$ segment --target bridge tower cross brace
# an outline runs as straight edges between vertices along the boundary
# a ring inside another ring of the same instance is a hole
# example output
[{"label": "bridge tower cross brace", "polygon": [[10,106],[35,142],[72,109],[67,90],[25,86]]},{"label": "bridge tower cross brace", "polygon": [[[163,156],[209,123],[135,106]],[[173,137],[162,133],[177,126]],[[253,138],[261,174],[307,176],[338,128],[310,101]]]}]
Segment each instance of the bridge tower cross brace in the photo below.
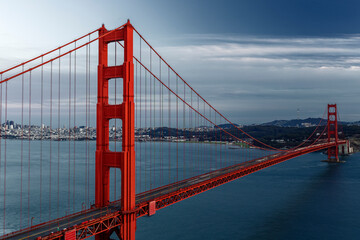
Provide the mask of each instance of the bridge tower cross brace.
[{"label": "bridge tower cross brace", "polygon": [[339,158],[338,156],[339,152],[338,145],[338,126],[337,109],[337,105],[335,104],[328,104],[328,117],[327,121],[328,137],[328,142],[334,141],[335,139],[336,146],[328,148],[328,161],[331,162],[339,162]]},{"label": "bridge tower cross brace", "polygon": [[[134,211],[135,207],[135,140],[134,136],[135,126],[134,121],[135,117],[134,92],[134,75],[133,52],[133,28],[129,21],[124,27],[110,32],[103,25],[99,32],[99,53],[98,76],[97,122],[96,157],[95,182],[95,206],[99,208],[109,205],[110,199],[110,168],[119,168],[121,171],[121,210],[124,214],[120,234],[122,240],[135,240],[136,220],[136,216]],[[109,150],[109,119],[122,119],[122,152],[114,152]],[[108,44],[116,41],[124,41],[124,61],[123,65],[115,66],[108,66]],[[123,103],[115,105],[109,105],[108,100],[109,86],[108,81],[113,78],[123,78]],[[109,237],[104,233],[96,236],[96,240],[105,239]]]}]

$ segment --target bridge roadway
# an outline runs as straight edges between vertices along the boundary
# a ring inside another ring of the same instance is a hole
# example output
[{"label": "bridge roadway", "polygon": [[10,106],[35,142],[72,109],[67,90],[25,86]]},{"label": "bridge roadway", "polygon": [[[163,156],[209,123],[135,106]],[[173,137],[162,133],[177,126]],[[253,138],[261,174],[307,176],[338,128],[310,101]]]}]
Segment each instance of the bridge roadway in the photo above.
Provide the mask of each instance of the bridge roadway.
[{"label": "bridge roadway", "polygon": [[[136,195],[136,202],[137,206],[146,206],[149,202],[165,196],[170,196],[180,190],[185,190],[195,185],[198,185],[212,179],[217,179],[235,172],[254,166],[279,159],[282,160],[268,166],[308,153],[321,150],[336,145],[333,143],[322,143],[307,147],[301,148],[288,152],[281,152],[268,156],[242,163],[229,167],[221,169],[172,184],[168,185],[142,193]],[[65,232],[64,229],[68,229],[85,223],[94,219],[101,218],[112,213],[120,212],[120,201],[112,202],[112,203],[108,207],[102,208],[95,208],[80,212],[44,223],[25,229],[2,236],[0,239],[36,239],[39,237],[44,237],[57,232],[62,231],[62,237]],[[147,211],[145,214],[136,214],[140,217],[146,215]],[[250,172],[251,173],[264,168],[263,167]],[[163,208],[157,205],[157,209]],[[52,240],[56,238],[48,238]],[[343,142],[339,142],[340,145]]]}]

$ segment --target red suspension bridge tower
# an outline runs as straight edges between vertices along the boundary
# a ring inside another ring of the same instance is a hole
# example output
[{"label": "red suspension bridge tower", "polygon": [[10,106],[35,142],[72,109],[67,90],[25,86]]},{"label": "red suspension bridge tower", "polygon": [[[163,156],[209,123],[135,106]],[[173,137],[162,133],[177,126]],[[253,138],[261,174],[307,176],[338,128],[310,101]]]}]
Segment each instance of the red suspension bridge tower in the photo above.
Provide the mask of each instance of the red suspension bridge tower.
[{"label": "red suspension bridge tower", "polygon": [[339,153],[338,144],[338,130],[337,105],[335,104],[328,104],[328,118],[327,122],[328,138],[328,142],[330,142],[335,141],[336,145],[333,147],[328,148],[328,161],[331,162],[339,162],[339,156],[338,158]]},{"label": "red suspension bridge tower", "polygon": [[[134,135],[135,128],[134,121],[134,75],[133,52],[133,28],[129,21],[128,21],[124,28],[114,31],[99,39],[98,90],[97,115],[96,165],[96,174],[95,204],[97,208],[109,205],[110,179],[110,168],[119,168],[121,171],[121,210],[123,214],[123,223],[120,231],[121,239],[131,240],[135,240],[136,216],[134,211],[135,207],[135,152],[134,148],[135,144]],[[122,152],[114,152],[109,150],[109,119],[122,119]],[[123,78],[123,103],[115,105],[109,105],[108,100],[108,81],[113,78]],[[108,66],[108,44],[112,42],[117,42],[124,41],[124,61],[123,65],[115,66]],[[103,233],[96,236],[97,240],[104,239],[108,239],[109,233]],[[109,32],[103,25],[98,34],[101,36]]]}]

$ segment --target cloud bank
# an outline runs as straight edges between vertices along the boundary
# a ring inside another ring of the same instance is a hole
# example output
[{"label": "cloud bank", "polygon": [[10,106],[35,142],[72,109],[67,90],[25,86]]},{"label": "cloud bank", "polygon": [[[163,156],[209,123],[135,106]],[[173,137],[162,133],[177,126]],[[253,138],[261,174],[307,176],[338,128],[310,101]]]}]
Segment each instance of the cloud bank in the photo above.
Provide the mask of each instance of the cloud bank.
[{"label": "cloud bank", "polygon": [[342,116],[342,120],[353,121],[360,119],[360,113],[357,106],[360,100],[358,92],[360,85],[358,78],[360,71],[360,36],[353,35],[330,38],[306,38],[301,37],[283,38],[204,35],[188,35],[183,37],[181,45],[174,46],[156,47],[159,51],[195,89],[219,109],[225,111],[225,114],[231,116],[233,121],[244,123],[258,123],[275,119],[288,119],[297,117],[297,109],[300,108],[300,117],[321,117],[327,103],[336,102],[339,106]]}]

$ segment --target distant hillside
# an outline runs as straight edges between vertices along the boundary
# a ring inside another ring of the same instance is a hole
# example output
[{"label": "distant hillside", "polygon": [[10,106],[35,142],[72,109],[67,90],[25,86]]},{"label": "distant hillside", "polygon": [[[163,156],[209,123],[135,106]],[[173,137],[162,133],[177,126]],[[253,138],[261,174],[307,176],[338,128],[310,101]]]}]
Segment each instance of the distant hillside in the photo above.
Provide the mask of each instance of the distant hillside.
[{"label": "distant hillside", "polygon": [[[306,127],[317,126],[320,121],[320,118],[309,118],[305,119],[301,119],[283,120],[274,120],[274,121],[261,124],[259,125],[264,126],[269,126],[288,127]],[[339,122],[339,124],[348,126],[351,125],[355,125],[360,126],[360,121],[356,121],[358,122]],[[327,124],[327,120],[323,120],[321,124],[321,125],[325,125]]]},{"label": "distant hillside", "polygon": [[355,121],[357,122],[350,122],[346,124],[348,125],[353,125],[360,126],[360,121]]},{"label": "distant hillside", "polygon": [[[233,125],[231,124],[219,124],[218,126],[224,129],[231,128],[233,128]],[[238,127],[240,126],[237,124],[233,124]]]}]

